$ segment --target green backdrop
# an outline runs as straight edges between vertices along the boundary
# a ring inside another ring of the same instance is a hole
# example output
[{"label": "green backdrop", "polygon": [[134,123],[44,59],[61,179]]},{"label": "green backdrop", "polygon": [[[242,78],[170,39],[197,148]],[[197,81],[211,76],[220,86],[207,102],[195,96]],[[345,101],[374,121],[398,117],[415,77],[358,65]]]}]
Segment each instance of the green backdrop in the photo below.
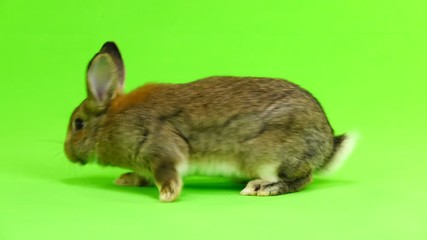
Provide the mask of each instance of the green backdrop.
[{"label": "green backdrop", "polygon": [[[228,0],[202,1],[191,0],[161,1],[150,0],[144,1],[46,1],[0,0],[0,78],[1,84],[0,187],[0,239],[314,239],[427,239],[426,137],[427,21],[427,4],[426,0],[382,1],[355,0],[307,1],[269,0],[258,1]],[[61,149],[70,112],[85,97],[84,76],[87,62],[106,40],[115,40],[122,52],[127,69],[127,91],[146,82],[186,82],[212,75],[268,76],[286,78],[307,88],[321,101],[337,133],[358,129],[362,137],[354,153],[343,168],[331,177],[320,176],[305,190],[299,193],[273,197],[243,197],[238,194],[245,185],[221,178],[189,178],[179,201],[171,204],[158,203],[156,188],[126,188],[114,186],[112,180],[124,170],[94,166],[79,167],[67,161]]]}]

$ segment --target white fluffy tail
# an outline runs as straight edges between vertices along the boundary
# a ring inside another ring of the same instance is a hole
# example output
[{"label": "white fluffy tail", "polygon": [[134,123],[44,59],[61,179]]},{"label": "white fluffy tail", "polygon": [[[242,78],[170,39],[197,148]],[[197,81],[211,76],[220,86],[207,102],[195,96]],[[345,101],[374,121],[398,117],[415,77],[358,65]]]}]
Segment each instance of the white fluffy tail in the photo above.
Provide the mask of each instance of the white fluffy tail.
[{"label": "white fluffy tail", "polygon": [[330,174],[334,172],[340,168],[348,157],[349,157],[353,150],[359,137],[358,133],[352,132],[354,133],[349,133],[334,137],[334,148],[333,153],[330,159],[326,161],[324,165],[318,170],[318,172],[326,175]]}]

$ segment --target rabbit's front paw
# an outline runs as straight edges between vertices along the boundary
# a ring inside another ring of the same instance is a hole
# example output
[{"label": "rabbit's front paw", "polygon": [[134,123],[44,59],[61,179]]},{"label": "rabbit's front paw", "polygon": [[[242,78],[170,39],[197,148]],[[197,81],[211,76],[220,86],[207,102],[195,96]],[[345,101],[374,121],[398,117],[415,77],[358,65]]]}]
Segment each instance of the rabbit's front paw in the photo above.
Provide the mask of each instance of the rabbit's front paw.
[{"label": "rabbit's front paw", "polygon": [[181,191],[182,185],[183,184],[180,183],[176,184],[167,184],[161,187],[160,191],[160,195],[159,197],[160,201],[165,202],[171,202],[176,200],[179,196]]}]

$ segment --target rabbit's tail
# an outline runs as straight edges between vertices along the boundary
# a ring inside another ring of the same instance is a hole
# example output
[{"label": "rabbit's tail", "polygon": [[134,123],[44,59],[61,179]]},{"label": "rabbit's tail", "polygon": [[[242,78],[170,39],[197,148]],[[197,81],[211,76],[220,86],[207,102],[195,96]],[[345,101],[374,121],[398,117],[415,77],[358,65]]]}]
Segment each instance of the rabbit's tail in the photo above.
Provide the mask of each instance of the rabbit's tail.
[{"label": "rabbit's tail", "polygon": [[333,151],[331,157],[325,161],[323,165],[318,169],[318,172],[324,174],[329,174],[339,169],[347,158],[349,157],[353,150],[359,137],[359,133],[348,133],[341,135],[334,137],[334,142]]}]

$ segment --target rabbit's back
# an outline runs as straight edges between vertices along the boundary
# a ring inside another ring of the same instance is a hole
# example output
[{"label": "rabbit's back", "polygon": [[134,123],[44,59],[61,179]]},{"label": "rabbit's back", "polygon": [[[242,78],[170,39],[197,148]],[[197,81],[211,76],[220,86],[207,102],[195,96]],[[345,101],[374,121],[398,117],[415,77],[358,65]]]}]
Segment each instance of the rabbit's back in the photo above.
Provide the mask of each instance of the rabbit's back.
[{"label": "rabbit's back", "polygon": [[282,117],[303,118],[312,124],[315,122],[329,125],[322,109],[317,100],[309,93],[297,85],[282,79],[243,77],[211,77],[185,84],[169,84],[149,86],[142,87],[141,90],[149,89],[150,93],[141,103],[141,107],[145,108],[152,114],[160,118],[169,120],[170,118],[181,117],[185,118],[185,123],[189,125],[194,129],[201,129],[215,127],[225,127],[239,119],[246,118],[265,123],[279,121],[279,125],[283,123],[278,117]]}]

